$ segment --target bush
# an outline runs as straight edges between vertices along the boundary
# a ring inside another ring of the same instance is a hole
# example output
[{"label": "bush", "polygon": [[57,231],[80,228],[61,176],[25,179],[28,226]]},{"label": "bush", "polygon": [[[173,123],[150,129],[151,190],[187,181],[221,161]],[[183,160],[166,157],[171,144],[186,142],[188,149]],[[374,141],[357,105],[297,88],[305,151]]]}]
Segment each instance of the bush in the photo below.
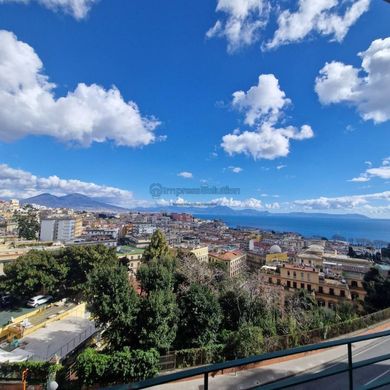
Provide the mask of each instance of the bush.
[{"label": "bush", "polygon": [[121,383],[125,383],[143,380],[156,375],[159,370],[159,354],[156,350],[152,349],[148,351],[124,349],[111,355],[98,352],[93,349],[88,348],[79,355],[76,362],[76,369],[78,377],[81,383],[87,385],[91,385],[97,383],[102,384]]},{"label": "bush", "polygon": [[28,377],[29,382],[38,383],[45,383],[52,374],[54,374],[62,368],[62,365],[46,362],[27,362],[7,363],[0,363],[0,379],[16,379],[20,380],[22,378],[22,374],[24,370],[29,369],[27,379]]},{"label": "bush", "polygon": [[225,347],[224,352],[225,356],[229,359],[234,359],[252,356],[253,355],[258,355],[263,352],[264,342],[262,328],[248,324],[245,324],[240,327],[238,331],[233,333],[229,339]]}]

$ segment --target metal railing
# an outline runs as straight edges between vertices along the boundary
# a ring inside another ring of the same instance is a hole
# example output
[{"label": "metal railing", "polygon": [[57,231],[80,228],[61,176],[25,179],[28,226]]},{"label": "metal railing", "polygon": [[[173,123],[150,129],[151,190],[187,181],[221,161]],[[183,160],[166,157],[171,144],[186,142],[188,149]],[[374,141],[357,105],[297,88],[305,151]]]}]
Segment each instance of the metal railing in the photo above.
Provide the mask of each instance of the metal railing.
[{"label": "metal railing", "polygon": [[[299,375],[253,387],[249,389],[274,390],[288,388],[314,381],[331,376],[344,373],[348,373],[348,385],[350,390],[354,390],[353,379],[353,370],[357,369],[390,359],[390,353],[354,363],[353,361],[352,344],[364,341],[390,336],[390,330],[382,332],[325,342],[317,344],[294,348],[282,351],[278,351],[220,363],[203,366],[149,379],[140,382],[108,387],[112,390],[125,390],[142,389],[196,377],[203,376],[203,390],[209,390],[209,375],[216,372],[243,366],[307,352],[316,351],[341,346],[347,346],[347,350],[348,362],[346,366],[338,367],[331,369],[326,369],[319,372]],[[363,386],[362,389],[367,390],[375,389],[390,384],[390,377]]]}]

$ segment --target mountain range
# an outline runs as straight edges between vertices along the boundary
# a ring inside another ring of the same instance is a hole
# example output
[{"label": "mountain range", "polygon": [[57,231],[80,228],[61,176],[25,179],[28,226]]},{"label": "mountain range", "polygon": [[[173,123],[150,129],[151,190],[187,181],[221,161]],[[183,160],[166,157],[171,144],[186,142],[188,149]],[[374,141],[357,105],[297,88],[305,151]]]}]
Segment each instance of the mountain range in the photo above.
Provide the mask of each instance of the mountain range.
[{"label": "mountain range", "polygon": [[76,210],[85,211],[91,211],[114,212],[127,212],[128,209],[120,207],[99,201],[84,195],[77,193],[70,194],[63,196],[56,196],[48,193],[44,193],[39,195],[25,199],[20,201],[21,204],[34,204],[51,208],[68,208]]},{"label": "mountain range", "polygon": [[[69,208],[77,210],[110,212],[115,213],[134,211],[147,212],[173,212],[212,216],[271,216],[274,214],[267,211],[261,211],[253,209],[243,209],[239,210],[224,206],[199,207],[183,206],[153,206],[155,207],[129,209],[106,203],[78,193],[75,193],[63,196],[56,196],[48,193],[44,193],[33,197],[21,200],[21,204],[34,204],[44,206],[51,208]],[[369,218],[360,214],[338,214],[316,213],[294,212],[290,213],[277,213],[282,216],[319,217],[332,217],[337,218],[341,217],[356,218]]]}]

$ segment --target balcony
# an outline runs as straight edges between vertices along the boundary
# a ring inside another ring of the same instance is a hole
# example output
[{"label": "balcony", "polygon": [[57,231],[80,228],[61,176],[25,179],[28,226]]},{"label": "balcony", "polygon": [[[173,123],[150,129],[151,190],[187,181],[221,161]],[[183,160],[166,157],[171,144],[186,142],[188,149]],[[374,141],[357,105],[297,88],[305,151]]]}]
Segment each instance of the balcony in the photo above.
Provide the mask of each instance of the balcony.
[{"label": "balcony", "polygon": [[[258,385],[246,387],[241,385],[232,388],[268,390],[272,390],[289,388],[310,389],[314,387],[329,388],[334,385],[334,378],[343,383],[342,388],[351,390],[356,389],[367,390],[381,388],[390,384],[389,370],[383,371],[388,365],[379,366],[382,370],[381,374],[377,375],[371,380],[363,384],[361,383],[361,375],[357,376],[355,371],[366,367],[377,368],[379,363],[390,359],[387,347],[382,348],[386,353],[378,355],[375,349],[369,348],[375,352],[373,357],[362,359],[360,351],[353,355],[353,347],[359,343],[366,343],[372,340],[382,339],[374,346],[389,342],[390,329],[382,332],[349,338],[330,341],[317,344],[264,354],[236,360],[224,362],[181,371],[135,383],[114,386],[109,389],[121,390],[142,389],[165,384],[172,384],[177,381],[183,381],[178,384],[186,388],[185,380],[191,380],[195,378],[203,378],[200,387],[206,390],[220,387],[211,385],[210,380],[216,373],[255,364],[262,362],[268,362],[274,359],[280,359],[299,354],[313,354],[313,358],[319,353],[341,347],[345,353],[345,362],[336,363],[315,372],[293,375],[286,373],[285,377],[271,382],[261,383],[261,378],[259,377]],[[326,385],[317,386],[322,383]],[[163,389],[163,385],[158,388]],[[356,359],[358,354],[360,357]]]}]

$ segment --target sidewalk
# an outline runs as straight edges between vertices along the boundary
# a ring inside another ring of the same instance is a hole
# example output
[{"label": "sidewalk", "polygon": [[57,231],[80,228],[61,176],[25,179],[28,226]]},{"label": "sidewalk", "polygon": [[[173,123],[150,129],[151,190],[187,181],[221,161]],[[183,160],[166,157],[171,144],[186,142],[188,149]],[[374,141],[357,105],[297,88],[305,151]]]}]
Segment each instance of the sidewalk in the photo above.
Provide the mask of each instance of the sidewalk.
[{"label": "sidewalk", "polygon": [[[209,389],[224,389],[228,390],[239,389],[245,389],[254,386],[296,375],[301,374],[307,371],[313,372],[320,371],[346,358],[347,354],[346,345],[304,354],[300,354],[301,358],[294,355],[283,359],[275,359],[273,363],[270,361],[260,364],[255,368],[237,368],[238,371],[224,374],[222,373],[213,377],[209,375]],[[153,387],[153,389],[160,390],[176,390],[181,389],[185,386],[186,390],[203,390],[203,378],[193,379]],[[390,340],[387,336],[384,340],[370,340],[361,342],[352,346],[355,357],[373,348],[378,345]],[[385,321],[375,326],[336,338],[338,339],[378,332],[390,329],[390,321]]]}]

